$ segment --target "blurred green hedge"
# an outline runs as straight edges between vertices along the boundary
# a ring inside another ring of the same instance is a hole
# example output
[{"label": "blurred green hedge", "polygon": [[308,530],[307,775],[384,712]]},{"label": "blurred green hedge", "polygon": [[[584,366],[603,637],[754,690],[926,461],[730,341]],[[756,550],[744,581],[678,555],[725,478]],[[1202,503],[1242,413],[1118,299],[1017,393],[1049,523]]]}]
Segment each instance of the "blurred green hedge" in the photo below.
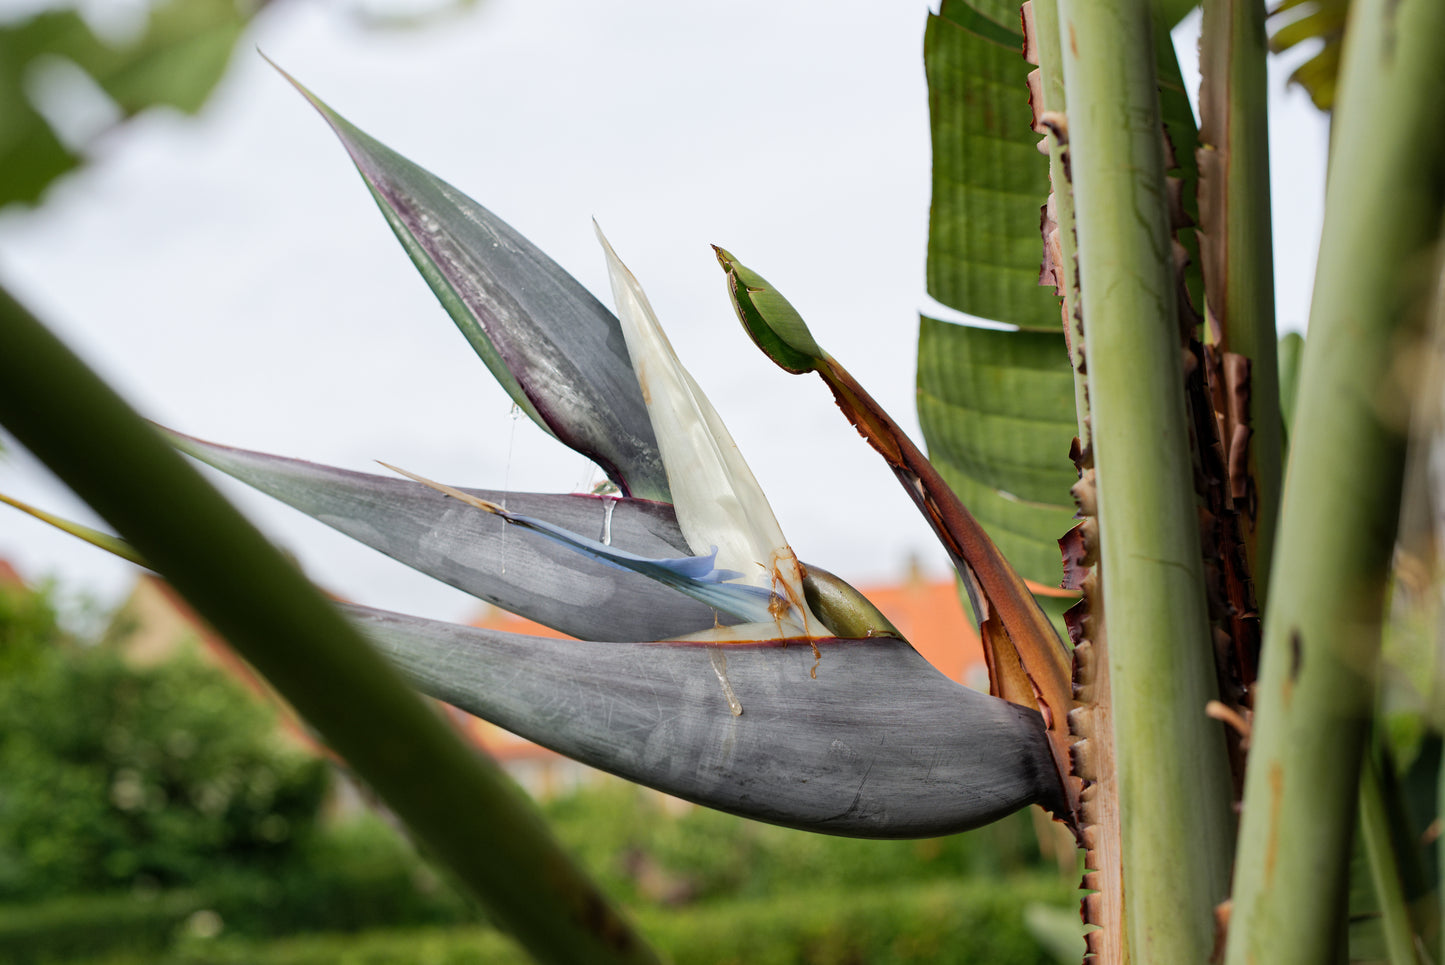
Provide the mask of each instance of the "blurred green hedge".
[{"label": "blurred green hedge", "polygon": [[[978,880],[852,892],[803,888],[774,898],[717,902],[684,910],[646,909],[636,914],[641,929],[678,965],[889,965],[924,963],[931,965],[1049,965],[1054,961],[1030,936],[1023,922],[1023,908],[1033,901],[1066,904],[1071,892],[1055,878],[1036,874],[995,881]],[[312,935],[266,942],[229,939],[190,941],[163,958],[115,957],[103,960],[106,965],[269,965],[523,965],[529,960],[499,933],[477,927],[372,932],[359,935]]]},{"label": "blurred green hedge", "polygon": [[286,863],[269,868],[221,867],[197,888],[168,893],[126,892],[72,895],[38,902],[0,906],[0,961],[6,965],[81,960],[138,952],[152,957],[190,939],[221,935],[254,941],[305,932],[352,933],[369,929],[478,923],[483,919],[475,906],[419,858],[409,844],[379,820],[372,818],[347,823],[310,837]]},{"label": "blurred green hedge", "polygon": [[136,960],[152,960],[171,946],[178,930],[188,917],[204,907],[204,899],[191,891],[144,897],[127,894],[69,896],[41,903],[0,907],[0,960],[10,965],[37,965],[87,959],[104,953],[137,956]]}]

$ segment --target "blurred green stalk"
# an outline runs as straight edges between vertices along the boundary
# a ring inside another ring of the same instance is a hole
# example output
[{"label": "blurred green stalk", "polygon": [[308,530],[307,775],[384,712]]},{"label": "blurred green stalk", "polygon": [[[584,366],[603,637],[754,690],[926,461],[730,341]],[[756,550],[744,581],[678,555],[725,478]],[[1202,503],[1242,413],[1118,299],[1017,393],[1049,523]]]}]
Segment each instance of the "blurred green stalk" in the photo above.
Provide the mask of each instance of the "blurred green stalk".
[{"label": "blurred green stalk", "polygon": [[554,841],[540,817],[496,765],[466,747],[282,554],[231,506],[144,421],[4,289],[0,293],[0,422],[133,545],[241,655],[254,665],[395,812],[438,860],[452,869],[503,926],[540,962],[651,963],[659,959]]},{"label": "blurred green stalk", "polygon": [[1226,963],[1311,964],[1334,961],[1337,922],[1342,915],[1362,756],[1374,701],[1385,583],[1395,542],[1404,459],[1405,414],[1391,415],[1387,402],[1405,323],[1424,301],[1431,250],[1440,234],[1445,127],[1439,123],[1445,76],[1438,38],[1445,34],[1445,5],[1438,0],[1358,0],[1351,9],[1335,116],[1324,223],[1297,403],[1264,632],[1263,658],[1256,696]]}]

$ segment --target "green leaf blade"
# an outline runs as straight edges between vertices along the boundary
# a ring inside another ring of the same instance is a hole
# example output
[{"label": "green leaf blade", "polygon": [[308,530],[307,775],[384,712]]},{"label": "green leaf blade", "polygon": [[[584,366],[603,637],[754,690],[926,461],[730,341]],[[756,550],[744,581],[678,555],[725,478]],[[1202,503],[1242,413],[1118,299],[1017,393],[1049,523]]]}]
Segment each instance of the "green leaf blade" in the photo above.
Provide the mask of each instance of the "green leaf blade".
[{"label": "green leaf blade", "polygon": [[930,457],[950,485],[988,531],[1006,557],[1026,579],[1057,586],[1062,575],[1057,540],[1075,523],[1070,489],[1078,477],[1067,456],[1075,431],[1073,379],[1062,334],[997,331],[956,325],[925,317],[921,320],[918,377],[919,414]]},{"label": "green leaf blade", "polygon": [[1049,191],[1047,158],[1037,150],[1026,86],[1028,67],[1018,46],[1006,46],[949,18],[950,5],[942,16],[930,17],[925,38],[925,63],[929,86],[933,152],[933,178],[927,277],[928,292],[940,302],[965,313],[1034,329],[1057,330],[1060,325],[1058,298],[1038,285],[1041,257],[1040,208]]}]

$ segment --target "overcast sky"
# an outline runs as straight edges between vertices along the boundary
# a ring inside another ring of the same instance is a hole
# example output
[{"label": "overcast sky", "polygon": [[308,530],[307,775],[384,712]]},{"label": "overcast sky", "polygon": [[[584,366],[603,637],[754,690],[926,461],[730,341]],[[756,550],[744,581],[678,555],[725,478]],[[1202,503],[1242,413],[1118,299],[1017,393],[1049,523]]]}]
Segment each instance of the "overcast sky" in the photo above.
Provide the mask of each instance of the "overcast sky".
[{"label": "overcast sky", "polygon": [[[419,31],[369,31],[339,4],[289,0],[259,18],[220,90],[198,120],[151,115],[102,140],[93,166],[55,186],[39,210],[0,213],[0,278],[150,418],[202,438],[373,472],[378,458],[451,483],[518,490],[573,491],[601,478],[584,459],[554,442],[512,408],[405,257],[339,145],[316,115],[253,50],[258,47],[356,124],[487,205],[536,242],[610,305],[609,285],[589,221],[595,216],[646,289],[680,356],[727,421],[799,555],[861,584],[897,579],[915,554],[933,576],[946,573],[945,558],[888,471],[837,413],[821,381],[784,375],[754,349],[733,317],[709,243],[725,246],[790,297],[820,340],[917,437],[912,387],[918,312],[939,312],[923,292],[930,168],[926,90],[921,61],[924,3],[744,0],[720,7],[653,0],[485,0],[474,12]],[[1304,327],[1323,195],[1324,122],[1276,68],[1270,82],[1280,325]],[[476,603],[242,487],[222,486],[327,589],[372,605],[452,620],[470,614]],[[56,575],[68,589],[114,600],[133,576],[127,566],[6,508],[0,519],[0,552],[31,578]],[[0,490],[78,519],[91,516],[9,439]],[[0,0],[0,15],[35,4]]]}]

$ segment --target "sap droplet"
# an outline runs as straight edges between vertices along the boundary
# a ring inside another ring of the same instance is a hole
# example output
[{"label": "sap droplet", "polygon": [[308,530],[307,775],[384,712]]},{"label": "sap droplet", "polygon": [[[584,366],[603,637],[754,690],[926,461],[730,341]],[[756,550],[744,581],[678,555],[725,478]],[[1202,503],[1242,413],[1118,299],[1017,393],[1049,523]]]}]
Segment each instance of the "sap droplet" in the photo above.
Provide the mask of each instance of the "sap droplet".
[{"label": "sap droplet", "polygon": [[617,502],[615,499],[606,499],[605,502],[604,518],[601,539],[602,545],[611,546],[611,533],[613,513]]},{"label": "sap droplet", "polygon": [[722,686],[724,695],[733,716],[741,716],[743,712],[742,706],[735,693],[727,676],[726,669],[727,660],[721,649],[717,647],[710,647],[709,652],[712,666]]}]

